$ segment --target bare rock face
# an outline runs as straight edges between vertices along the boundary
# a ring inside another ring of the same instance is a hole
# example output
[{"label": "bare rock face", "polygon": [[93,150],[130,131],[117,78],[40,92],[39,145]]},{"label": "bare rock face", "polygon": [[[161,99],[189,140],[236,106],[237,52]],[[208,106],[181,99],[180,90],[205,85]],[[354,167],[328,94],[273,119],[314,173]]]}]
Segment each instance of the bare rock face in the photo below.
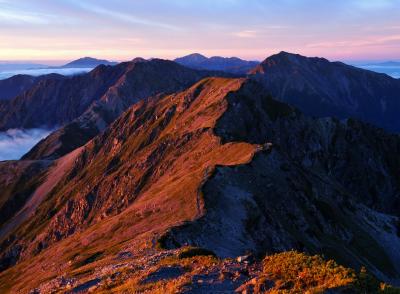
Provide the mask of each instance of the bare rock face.
[{"label": "bare rock face", "polygon": [[268,58],[257,67],[249,72],[250,77],[262,83],[275,98],[297,107],[305,114],[321,117],[356,118],[373,124],[393,132],[400,132],[400,122],[397,117],[400,110],[400,80],[381,74],[353,67],[340,62],[331,62],[322,58],[309,58],[296,54],[282,52]]}]

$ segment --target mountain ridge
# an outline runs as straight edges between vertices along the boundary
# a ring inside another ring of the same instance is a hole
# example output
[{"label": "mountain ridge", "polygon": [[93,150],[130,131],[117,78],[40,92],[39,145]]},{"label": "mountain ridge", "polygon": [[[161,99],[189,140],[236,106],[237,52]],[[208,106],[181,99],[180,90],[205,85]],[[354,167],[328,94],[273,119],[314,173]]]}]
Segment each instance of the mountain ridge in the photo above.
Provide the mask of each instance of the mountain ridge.
[{"label": "mountain ridge", "polygon": [[[40,266],[47,267],[55,261],[63,272],[70,272],[71,268],[82,267],[82,261],[96,253],[99,259],[98,267],[103,262],[112,263],[117,254],[128,251],[134,256],[153,250],[157,244],[167,252],[185,244],[213,250],[220,257],[233,257],[251,250],[256,253],[281,251],[296,248],[302,251],[327,254],[356,269],[364,265],[382,280],[398,283],[400,274],[397,262],[400,258],[394,249],[400,242],[397,229],[400,182],[398,178],[399,159],[394,156],[400,148],[400,136],[387,134],[382,130],[355,120],[319,119],[307,117],[294,108],[270,97],[260,83],[246,79],[206,78],[185,90],[169,95],[142,100],[132,106],[104,131],[84,146],[73,160],[73,164],[38,206],[35,216],[13,231],[13,238],[3,239],[2,264],[19,262],[12,270],[0,274],[2,280],[14,280],[18,272],[20,281],[25,281]],[[40,282],[35,278],[28,283],[13,286],[22,289],[39,286]],[[42,273],[40,279],[48,279],[51,273]],[[80,249],[76,256],[71,248]],[[372,252],[380,252],[378,258]]]},{"label": "mountain ridge", "polygon": [[259,66],[249,72],[250,77],[262,83],[273,96],[282,101],[295,106],[306,114],[320,117],[329,116],[334,116],[338,118],[357,118],[394,132],[400,132],[400,123],[396,116],[400,109],[400,80],[378,73],[358,68],[339,62],[331,62],[323,58],[311,58],[282,51],[265,59]]},{"label": "mountain ridge", "polygon": [[50,74],[46,75],[38,76],[37,77],[28,75],[19,74],[0,81],[0,100],[9,100],[19,95],[35,86],[39,82],[46,79],[62,79],[63,77],[62,75],[54,74]]},{"label": "mountain ridge", "polygon": [[251,61],[243,60],[239,58],[235,57],[227,57],[213,56],[208,58],[198,53],[194,53],[186,56],[174,59],[174,61],[185,66],[196,69],[224,71],[235,74],[244,74],[252,68],[260,63],[257,61]]},{"label": "mountain ridge", "polygon": [[[353,290],[361,276],[374,285],[368,291],[386,288],[380,281],[400,286],[400,160],[400,136],[362,120],[383,126],[380,113],[384,100],[396,112],[397,83],[385,76],[321,58],[311,58],[284,52],[268,58],[242,78],[222,72],[193,70],[171,61],[156,59],[148,60],[138,59],[113,66],[100,65],[88,74],[59,80],[45,79],[16,98],[0,103],[0,122],[26,123],[21,115],[26,111],[40,123],[47,117],[35,117],[39,110],[57,114],[61,127],[39,143],[19,161],[0,161],[0,199],[0,292],[90,291],[138,291],[168,289],[184,293],[225,291],[282,290],[271,268],[303,259],[323,262],[300,254],[319,254],[353,270],[343,268],[331,261],[324,270],[313,264],[311,271],[325,272],[329,268],[337,282],[331,293]],[[288,291],[295,290],[294,281],[284,281]],[[292,273],[295,278],[305,275],[304,271]],[[367,102],[381,107],[365,108]],[[325,283],[319,290],[329,289]],[[275,257],[277,262],[266,266]]]},{"label": "mountain ridge", "polygon": [[[35,159],[61,156],[84,144],[90,139],[103,130],[127,108],[134,103],[149,96],[164,93],[170,93],[188,86],[206,76],[227,75],[223,73],[207,71],[199,71],[186,68],[174,62],[160,59],[155,59],[148,61],[141,59],[137,59],[133,61],[121,63],[115,66],[99,66],[88,74],[70,78],[60,83],[53,85],[55,95],[48,95],[49,87],[44,84],[37,95],[33,89],[33,95],[29,98],[35,106],[37,97],[41,99],[50,99],[52,107],[57,107],[61,115],[60,120],[52,122],[63,126],[40,143],[24,156],[24,159]],[[49,120],[45,114],[39,121],[37,116],[34,122],[27,126],[31,127],[38,123],[43,126]],[[16,101],[23,107],[26,102],[26,97],[18,97],[9,103]],[[62,108],[58,100],[66,100],[66,109]],[[13,121],[13,117],[6,107],[7,115],[4,119],[9,118]],[[73,97],[72,102],[66,94],[72,91]],[[75,107],[76,103],[79,107],[78,112]],[[77,84],[83,85],[77,88]],[[0,118],[0,129],[2,127]]]}]

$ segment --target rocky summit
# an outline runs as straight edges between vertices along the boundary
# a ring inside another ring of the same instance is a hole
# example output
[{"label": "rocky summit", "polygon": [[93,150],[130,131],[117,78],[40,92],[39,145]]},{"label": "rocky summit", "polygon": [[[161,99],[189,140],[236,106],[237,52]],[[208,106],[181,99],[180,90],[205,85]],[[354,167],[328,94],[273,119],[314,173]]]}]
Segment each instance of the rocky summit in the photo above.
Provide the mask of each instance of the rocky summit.
[{"label": "rocky summit", "polygon": [[400,121],[398,117],[400,110],[400,80],[386,75],[358,68],[339,62],[330,62],[324,58],[310,57],[284,52],[266,58],[259,66],[250,71],[249,76],[262,83],[275,98],[299,108],[305,114],[319,117],[356,118],[383,128],[391,132],[400,132]]},{"label": "rocky summit", "polygon": [[[93,292],[106,293],[292,293],[371,293],[397,291],[392,285],[400,285],[400,145],[400,137],[356,118],[314,117],[285,102],[284,95],[297,92],[276,92],[269,81],[267,66],[275,66],[274,57],[253,71],[256,78],[204,77],[202,73],[160,60],[120,64],[123,75],[101,75],[101,71],[114,72],[115,68],[102,66],[86,76],[72,78],[75,82],[95,76],[98,82],[76,91],[96,103],[73,114],[67,111],[59,117],[63,121],[82,122],[84,117],[95,117],[97,105],[103,106],[114,115],[96,131],[76,144],[69,143],[80,134],[68,123],[60,133],[71,127],[66,143],[72,144],[55,156],[45,156],[54,147],[48,139],[41,142],[23,160],[0,163],[0,202],[0,292],[43,293],[57,292],[78,293]],[[175,70],[159,73],[159,66]],[[309,80],[296,70],[304,83]],[[140,68],[140,74],[126,70]],[[289,64],[292,57],[282,54]],[[284,66],[279,78],[286,74]]]}]

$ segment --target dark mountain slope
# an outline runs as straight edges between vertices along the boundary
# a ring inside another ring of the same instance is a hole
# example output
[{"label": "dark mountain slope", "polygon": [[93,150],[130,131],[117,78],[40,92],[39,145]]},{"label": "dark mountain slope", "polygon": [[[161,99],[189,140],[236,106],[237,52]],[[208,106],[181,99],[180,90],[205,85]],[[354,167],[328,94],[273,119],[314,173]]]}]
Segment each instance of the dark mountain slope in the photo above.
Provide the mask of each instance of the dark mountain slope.
[{"label": "dark mountain slope", "polygon": [[240,59],[236,57],[225,58],[225,57],[214,56],[209,58],[197,53],[196,53],[175,59],[174,61],[180,64],[194,69],[213,70],[223,71],[235,74],[246,74],[250,70],[257,66],[260,63],[256,61],[248,61]]},{"label": "dark mountain slope", "polygon": [[184,88],[207,76],[221,74],[214,72],[192,70],[170,61],[155,59],[148,61],[141,59],[136,59],[131,62],[121,63],[114,67],[101,65],[88,74],[73,77],[62,80],[44,80],[31,90],[1,106],[0,107],[0,130],[5,130],[11,128],[22,128],[65,126],[49,136],[23,158],[27,159],[36,159],[61,156],[84,144],[101,131],[127,108],[134,103],[146,97],[160,93],[171,93]]},{"label": "dark mountain slope", "polygon": [[[113,108],[118,112],[120,108],[126,107],[125,103],[134,102],[150,93],[154,95],[153,87],[158,86],[166,91],[176,90],[176,84],[186,86],[207,74],[185,68],[175,63],[157,59],[149,61],[137,61],[122,63],[114,67],[101,65],[88,74],[62,79],[46,79],[24,94],[13,99],[0,109],[0,130],[11,128],[28,128],[61,125],[69,122],[81,115],[91,106],[94,101],[100,100],[104,103],[113,98]],[[117,95],[124,95],[119,102]],[[147,82],[142,87],[141,82]]]},{"label": "dark mountain slope", "polygon": [[26,75],[17,75],[4,80],[0,80],[0,100],[8,100],[17,96],[28,90],[38,83],[42,80],[47,79],[62,79],[63,76],[55,74],[51,74],[49,75],[45,75],[37,77]]},{"label": "dark mountain slope", "polygon": [[398,117],[400,110],[400,81],[384,74],[380,74],[357,68],[338,62],[331,62],[322,58],[309,58],[299,55],[282,52],[268,58],[256,68],[250,72],[251,77],[263,83],[273,96],[284,102],[294,105],[307,114],[320,117],[333,116],[340,118],[357,118],[374,124],[387,130],[396,132],[400,131],[400,121]]},{"label": "dark mountain slope", "polygon": [[100,66],[88,74],[71,77],[62,80],[56,79],[49,79],[41,81],[33,88],[19,96],[9,101],[0,108],[0,130],[5,130],[11,128],[30,128],[47,126],[52,127],[64,124],[74,119],[83,113],[90,105],[95,100],[99,99],[120,77],[126,70],[122,67],[114,68],[110,66]]},{"label": "dark mountain slope", "polygon": [[23,205],[40,183],[41,178],[44,177],[43,171],[50,166],[50,162],[46,161],[4,161],[0,163],[0,226],[4,225],[5,222],[12,217],[15,212],[21,209]]},{"label": "dark mountain slope", "polygon": [[[357,268],[364,265],[381,279],[398,283],[400,279],[399,232],[399,160],[396,156],[400,150],[400,138],[366,124],[352,120],[314,119],[305,116],[296,110],[267,96],[264,88],[257,83],[240,79],[225,79],[209,78],[180,93],[140,101],[123,114],[105,131],[68,157],[70,163],[52,188],[47,190],[33,215],[10,231],[11,235],[2,242],[2,265],[7,266],[16,262],[21,262],[0,275],[1,282],[17,280],[11,287],[27,290],[53,278],[53,273],[39,270],[56,266],[60,273],[72,277],[78,269],[84,277],[88,262],[100,266],[113,265],[120,254],[129,250],[135,256],[143,256],[157,245],[167,248],[190,244],[214,250],[219,256],[236,256],[249,250],[260,254],[292,249],[322,253]],[[59,175],[52,166],[47,173]]]}]

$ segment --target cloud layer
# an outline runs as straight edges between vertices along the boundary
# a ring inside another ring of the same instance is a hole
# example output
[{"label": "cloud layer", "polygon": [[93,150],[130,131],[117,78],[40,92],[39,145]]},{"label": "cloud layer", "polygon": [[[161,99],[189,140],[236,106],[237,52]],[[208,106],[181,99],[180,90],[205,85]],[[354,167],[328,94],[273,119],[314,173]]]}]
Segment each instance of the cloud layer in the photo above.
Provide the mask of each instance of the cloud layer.
[{"label": "cloud layer", "polygon": [[38,142],[45,137],[50,134],[51,130],[41,129],[30,129],[26,130],[18,129],[11,129],[6,132],[0,132],[0,161],[7,160],[13,160],[18,159],[26,153]]},{"label": "cloud layer", "polygon": [[381,73],[384,73],[391,76],[395,78],[400,78],[400,65],[398,66],[388,66],[370,65],[362,65],[358,67],[365,69]]},{"label": "cloud layer", "polygon": [[90,71],[94,68],[49,68],[47,69],[44,68],[40,69],[30,69],[14,70],[0,71],[0,80],[5,79],[18,74],[25,74],[33,76],[37,76],[44,75],[52,73],[57,73],[63,75],[69,76],[70,75],[75,75],[85,73]]}]

